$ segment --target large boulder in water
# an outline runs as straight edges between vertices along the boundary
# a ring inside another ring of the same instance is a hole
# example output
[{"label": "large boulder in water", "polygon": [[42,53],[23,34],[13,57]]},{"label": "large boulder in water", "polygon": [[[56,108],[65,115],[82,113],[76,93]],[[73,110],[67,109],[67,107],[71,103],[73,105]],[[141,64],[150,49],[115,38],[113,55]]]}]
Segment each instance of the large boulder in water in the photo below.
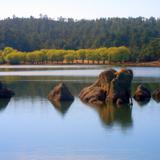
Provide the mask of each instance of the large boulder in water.
[{"label": "large boulder in water", "polygon": [[83,102],[88,103],[94,105],[100,105],[104,104],[105,101],[108,93],[109,93],[110,87],[110,82],[111,82],[114,77],[115,79],[115,73],[116,71],[112,69],[105,71],[100,74],[96,82],[90,86],[85,88],[81,91],[79,96]]},{"label": "large boulder in water", "polygon": [[126,69],[120,69],[122,70],[118,71],[115,73],[116,77],[111,81],[110,88],[107,98],[108,100],[118,104],[129,103],[129,102],[131,95],[131,86],[133,78],[133,74],[132,70]]},{"label": "large boulder in water", "polygon": [[61,83],[59,84],[53,88],[53,89],[48,95],[48,99],[51,101],[73,101],[74,99],[73,95],[71,94],[67,87],[64,83]]},{"label": "large boulder in water", "polygon": [[134,97],[135,100],[139,102],[147,101],[150,100],[151,96],[151,92],[143,85],[139,85],[136,90]]},{"label": "large boulder in water", "polygon": [[160,102],[160,89],[155,90],[152,94],[152,98],[157,102]]},{"label": "large boulder in water", "polygon": [[121,70],[117,72],[116,70],[111,69],[106,71],[105,71],[100,74],[96,82],[90,86],[85,88],[81,91],[79,96],[83,102],[88,103],[94,105],[100,105],[105,104],[106,101],[111,101],[111,102],[120,104],[129,103],[129,100],[131,96],[130,94],[131,90],[131,84],[133,77],[133,73],[131,70],[125,69],[121,69]]},{"label": "large boulder in water", "polygon": [[15,93],[11,90],[7,88],[6,87],[1,81],[0,83],[0,98],[12,98],[10,97],[14,96]]},{"label": "large boulder in water", "polygon": [[105,90],[104,90],[99,87],[93,86],[89,86],[91,87],[87,87],[85,88],[81,91],[79,97],[80,95],[81,100],[87,103],[95,105],[102,105],[105,101],[106,97],[106,93]]}]

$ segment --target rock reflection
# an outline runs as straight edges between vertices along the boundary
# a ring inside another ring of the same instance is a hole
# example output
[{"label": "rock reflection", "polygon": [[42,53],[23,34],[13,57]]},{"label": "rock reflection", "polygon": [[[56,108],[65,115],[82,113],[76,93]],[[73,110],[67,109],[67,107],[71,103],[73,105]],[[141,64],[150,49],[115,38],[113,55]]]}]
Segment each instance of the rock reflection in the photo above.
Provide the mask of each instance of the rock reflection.
[{"label": "rock reflection", "polygon": [[62,101],[64,102],[56,101],[50,101],[56,110],[63,115],[65,115],[73,102],[74,101]]},{"label": "rock reflection", "polygon": [[143,102],[141,101],[136,101],[138,105],[138,106],[143,107],[147,105],[150,101],[150,99],[144,101]]},{"label": "rock reflection", "polygon": [[98,112],[99,115],[101,120],[106,127],[110,127],[116,124],[117,124],[123,128],[133,127],[132,126],[133,122],[132,117],[132,108],[130,106],[126,105],[117,106],[112,103],[108,103],[102,106],[97,106],[95,107],[97,112]]},{"label": "rock reflection", "polygon": [[10,100],[10,98],[5,99],[7,98],[4,99],[0,98],[0,112],[4,111],[6,108]]}]

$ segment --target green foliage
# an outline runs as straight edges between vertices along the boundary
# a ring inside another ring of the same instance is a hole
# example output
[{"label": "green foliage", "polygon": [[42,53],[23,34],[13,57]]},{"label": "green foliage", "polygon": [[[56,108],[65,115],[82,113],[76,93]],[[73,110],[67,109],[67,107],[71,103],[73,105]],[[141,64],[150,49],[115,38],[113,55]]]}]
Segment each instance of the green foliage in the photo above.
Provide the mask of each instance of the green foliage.
[{"label": "green foliage", "polygon": [[113,62],[124,62],[129,61],[131,53],[129,49],[127,47],[123,46],[119,47],[112,47],[108,49],[109,55],[109,60]]},{"label": "green foliage", "polygon": [[61,60],[61,63],[64,59],[64,55],[66,54],[66,51],[64,50],[48,50],[47,55],[48,59],[47,57],[48,61],[53,61],[60,62]]},{"label": "green foliage", "polygon": [[[69,50],[49,49],[36,50],[31,52],[22,52],[15,50],[12,48],[8,47],[1,51],[0,52],[0,64],[8,63],[11,64],[21,64],[25,63],[34,64],[58,63],[63,63],[65,62],[70,63],[77,62],[81,61],[81,63],[86,63],[86,59],[88,62],[92,61],[92,63],[103,63],[103,64],[111,62],[121,63],[126,62],[132,61],[132,55],[131,51],[128,47],[124,46],[119,46],[121,47],[112,47],[108,48],[102,47],[104,48],[90,49]],[[138,59],[143,61],[148,60],[146,61],[160,59],[160,39],[154,39],[149,45],[145,46],[143,50],[137,58]]]},{"label": "green foliage", "polygon": [[[85,52],[82,48],[91,48],[89,49],[97,48],[101,48],[96,52],[101,55],[101,60],[105,62],[110,58],[106,48],[123,46],[127,46],[131,51],[132,53],[130,57],[132,61],[143,60],[143,61],[156,60],[160,58],[158,52],[159,48],[157,42],[160,37],[160,18],[155,19],[154,17],[148,18],[139,17],[135,18],[104,18],[93,20],[81,20],[75,21],[72,19],[65,19],[61,17],[59,20],[52,20],[46,16],[38,19],[33,17],[27,18],[8,18],[0,21],[0,49],[4,49],[2,54],[4,58],[9,53],[13,52],[13,48],[22,51],[31,52],[31,51],[43,49],[43,52],[49,52],[45,50],[54,48],[56,50],[51,50],[55,53],[49,56],[51,61],[62,61],[65,54],[59,54],[62,56],[56,55],[58,54],[56,49],[64,49],[60,52],[64,52],[69,49],[73,50],[77,50],[77,58],[83,62],[87,56]],[[37,59],[37,63],[44,63],[45,56],[44,58],[41,53]],[[121,61],[121,58],[114,59],[114,53],[112,57],[114,61]],[[34,57],[34,53],[28,56],[28,60],[32,61],[29,57]],[[95,59],[93,55],[89,55],[91,59]]]},{"label": "green foliage", "polygon": [[20,63],[25,61],[25,53],[20,52],[16,52],[14,51],[12,52],[8,54],[7,54],[5,58],[7,63],[12,64],[20,64]]},{"label": "green foliage", "polygon": [[0,64],[4,64],[5,62],[3,57],[3,53],[4,52],[0,51]]},{"label": "green foliage", "polygon": [[98,50],[97,48],[97,53],[98,53],[102,61],[108,61],[109,54],[108,49],[109,48],[99,48]]},{"label": "green foliage", "polygon": [[42,63],[46,61],[47,61],[47,56],[45,52],[41,51],[34,51],[35,56],[36,60],[34,61]]},{"label": "green foliage", "polygon": [[139,59],[143,61],[149,61],[160,60],[160,38],[159,38],[152,40],[150,43],[143,48],[139,56]]},{"label": "green foliage", "polygon": [[37,58],[36,53],[34,52],[30,52],[26,54],[26,60],[31,63],[34,64],[36,62]]},{"label": "green foliage", "polygon": [[11,47],[5,47],[2,52],[3,57],[5,57],[9,54],[13,52],[16,52],[16,50]]},{"label": "green foliage", "polygon": [[96,49],[89,49],[91,50],[86,50],[86,59],[89,60],[93,61],[94,64],[94,61],[99,61],[101,59],[100,55],[97,51]]},{"label": "green foliage", "polygon": [[82,60],[83,63],[86,58],[86,50],[84,49],[81,49],[77,50],[77,59]]},{"label": "green foliage", "polygon": [[65,54],[64,59],[69,63],[73,63],[73,61],[77,59],[77,56],[75,51],[71,50],[68,50],[70,51],[66,51],[69,53]]}]

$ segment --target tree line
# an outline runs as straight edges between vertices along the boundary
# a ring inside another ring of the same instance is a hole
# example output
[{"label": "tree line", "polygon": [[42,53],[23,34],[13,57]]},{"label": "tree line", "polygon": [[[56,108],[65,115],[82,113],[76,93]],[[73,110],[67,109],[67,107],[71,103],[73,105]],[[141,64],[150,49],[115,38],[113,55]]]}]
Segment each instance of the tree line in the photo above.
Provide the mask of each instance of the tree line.
[{"label": "tree line", "polygon": [[3,51],[2,49],[0,52],[0,64],[64,64],[62,63],[71,64],[75,63],[78,64],[78,63],[85,64],[83,63],[92,64],[99,63],[103,64],[107,64],[111,62],[121,62],[121,63],[130,61],[132,57],[130,49],[124,46],[119,46],[121,47],[116,47],[91,49],[68,50],[52,49],[45,49],[37,50],[29,52],[25,52],[19,51],[10,47],[5,47]]},{"label": "tree line", "polygon": [[2,51],[5,47],[9,46],[16,49],[20,51],[27,52],[36,50],[47,49],[52,49],[75,50],[91,48],[89,49],[117,47],[124,46],[129,48],[132,54],[132,61],[149,61],[156,60],[160,59],[160,19],[152,17],[150,18],[139,17],[135,18],[104,18],[93,20],[75,20],[71,18],[66,19],[61,17],[57,20],[51,19],[46,16],[42,16],[39,18],[35,18],[31,16],[30,18],[20,18],[16,17],[0,20],[0,48]]}]

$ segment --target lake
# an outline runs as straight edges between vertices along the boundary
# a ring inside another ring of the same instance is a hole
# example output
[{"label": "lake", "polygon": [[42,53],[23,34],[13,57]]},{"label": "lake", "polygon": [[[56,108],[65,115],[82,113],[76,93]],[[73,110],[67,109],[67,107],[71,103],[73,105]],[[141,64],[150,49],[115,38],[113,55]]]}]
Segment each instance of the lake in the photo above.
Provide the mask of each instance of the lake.
[{"label": "lake", "polygon": [[[101,108],[95,108],[82,103],[78,97],[80,90],[84,87],[89,85],[94,82],[101,71],[111,68],[112,66],[84,65],[68,65],[64,66],[0,66],[0,79],[17,94],[9,100],[0,99],[0,159],[11,160],[54,160],[52,159],[61,160],[156,160],[160,159],[159,148],[160,150],[160,104],[152,99],[148,103],[140,104],[134,101],[132,108],[116,108],[111,105]],[[134,72],[134,78],[132,88],[133,93],[138,85],[143,83],[152,91],[160,87],[160,67],[130,67]],[[58,108],[48,101],[47,96],[51,89],[60,82],[64,82],[75,97],[74,103],[68,104],[63,104],[63,108]],[[119,69],[119,67],[114,67],[112,68]]]}]

